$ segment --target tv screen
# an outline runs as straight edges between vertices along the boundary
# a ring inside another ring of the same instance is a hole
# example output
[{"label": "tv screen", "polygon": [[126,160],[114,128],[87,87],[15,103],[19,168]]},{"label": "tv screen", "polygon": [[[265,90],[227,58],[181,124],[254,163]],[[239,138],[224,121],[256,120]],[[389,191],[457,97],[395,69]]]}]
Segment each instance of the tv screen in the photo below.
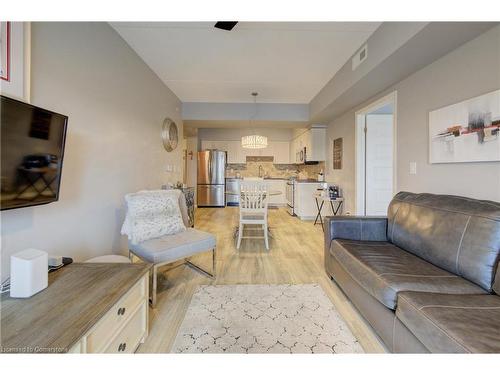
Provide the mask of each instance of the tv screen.
[{"label": "tv screen", "polygon": [[1,137],[1,168],[0,205],[2,210],[45,204],[58,200],[61,177],[67,123],[68,117],[63,115],[24,103],[1,95],[0,111]]}]

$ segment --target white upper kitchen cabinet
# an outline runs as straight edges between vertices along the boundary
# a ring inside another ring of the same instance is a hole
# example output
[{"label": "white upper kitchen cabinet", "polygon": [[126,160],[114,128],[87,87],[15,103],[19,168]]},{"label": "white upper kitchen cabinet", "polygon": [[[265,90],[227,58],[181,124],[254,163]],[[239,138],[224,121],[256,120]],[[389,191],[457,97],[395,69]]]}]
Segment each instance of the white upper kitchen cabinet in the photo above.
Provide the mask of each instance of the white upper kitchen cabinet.
[{"label": "white upper kitchen cabinet", "polygon": [[326,161],[326,145],[327,141],[326,132],[326,127],[321,125],[313,125],[309,131],[306,139],[307,155],[307,161]]},{"label": "white upper kitchen cabinet", "polygon": [[213,145],[213,141],[202,140],[201,145],[201,150],[205,150],[214,149]]},{"label": "white upper kitchen cabinet", "polygon": [[297,158],[297,154],[306,147],[306,161],[326,161],[326,126],[322,125],[312,125],[310,129],[306,130],[290,142],[291,146],[290,157],[297,163],[301,162]]},{"label": "white upper kitchen cabinet", "polygon": [[246,155],[244,155],[243,149],[241,146],[241,142],[239,141],[228,141],[227,144],[227,163],[232,164],[242,164],[246,163]]},{"label": "white upper kitchen cabinet", "polygon": [[306,148],[307,157],[307,161],[326,161],[326,130],[325,126],[319,125],[312,125],[310,129],[304,129],[302,133],[291,141],[269,141],[267,147],[263,149],[247,149],[242,147],[240,140],[225,141],[217,140],[202,140],[201,145],[202,150],[211,149],[217,149],[227,152],[227,162],[230,164],[245,164],[247,156],[272,156],[274,164],[301,164],[300,158],[297,155]]},{"label": "white upper kitchen cabinet", "polygon": [[241,141],[219,141],[203,140],[201,143],[202,150],[215,149],[227,152],[227,163],[232,164],[241,164],[246,162],[246,155],[243,150],[244,150],[241,146]]},{"label": "white upper kitchen cabinet", "polygon": [[202,150],[217,149],[215,150],[227,151],[227,142],[223,141],[204,140],[201,142],[201,146]]},{"label": "white upper kitchen cabinet", "polygon": [[258,151],[258,155],[256,156],[266,156],[275,157],[275,142],[272,142],[268,141],[268,144],[266,148],[256,150]]},{"label": "white upper kitchen cabinet", "polygon": [[260,151],[262,150],[256,149],[243,148],[240,144],[241,152],[246,161],[246,157],[249,156],[261,156]]},{"label": "white upper kitchen cabinet", "polygon": [[289,161],[291,164],[295,164],[296,162],[296,144],[295,139],[294,139],[290,141],[289,148]]},{"label": "white upper kitchen cabinet", "polygon": [[274,164],[289,164],[291,163],[290,158],[290,143],[285,141],[276,141],[274,142],[269,142],[272,148],[272,152],[274,157]]}]

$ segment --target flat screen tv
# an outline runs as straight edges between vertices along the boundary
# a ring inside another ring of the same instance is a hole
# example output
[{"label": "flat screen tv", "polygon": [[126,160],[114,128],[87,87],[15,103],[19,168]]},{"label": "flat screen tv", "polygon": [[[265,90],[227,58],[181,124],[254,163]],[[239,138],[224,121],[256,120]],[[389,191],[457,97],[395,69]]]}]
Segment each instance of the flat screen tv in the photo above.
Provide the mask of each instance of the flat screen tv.
[{"label": "flat screen tv", "polygon": [[58,200],[61,178],[66,132],[68,118],[69,117],[0,95],[1,153],[1,165],[0,202],[1,210],[11,209],[51,203]]}]

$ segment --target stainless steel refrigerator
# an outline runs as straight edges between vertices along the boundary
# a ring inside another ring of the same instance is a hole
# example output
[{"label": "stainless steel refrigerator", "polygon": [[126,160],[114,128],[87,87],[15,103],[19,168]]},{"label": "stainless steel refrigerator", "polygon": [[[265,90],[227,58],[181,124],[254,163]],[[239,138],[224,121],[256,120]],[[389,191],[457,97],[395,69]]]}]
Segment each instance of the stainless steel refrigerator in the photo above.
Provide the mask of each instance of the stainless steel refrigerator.
[{"label": "stainless steel refrigerator", "polygon": [[197,203],[198,207],[225,207],[225,180],[226,152],[224,151],[212,150],[198,151],[197,188]]}]

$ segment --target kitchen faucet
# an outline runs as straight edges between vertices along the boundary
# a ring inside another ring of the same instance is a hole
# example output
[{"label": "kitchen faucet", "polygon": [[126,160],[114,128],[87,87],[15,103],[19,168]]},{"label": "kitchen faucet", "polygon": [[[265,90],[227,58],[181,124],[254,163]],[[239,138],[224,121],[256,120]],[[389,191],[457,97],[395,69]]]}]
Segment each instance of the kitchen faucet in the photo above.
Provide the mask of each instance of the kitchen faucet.
[{"label": "kitchen faucet", "polygon": [[262,176],[263,169],[262,165],[259,165],[258,172],[258,177],[261,178]]}]

